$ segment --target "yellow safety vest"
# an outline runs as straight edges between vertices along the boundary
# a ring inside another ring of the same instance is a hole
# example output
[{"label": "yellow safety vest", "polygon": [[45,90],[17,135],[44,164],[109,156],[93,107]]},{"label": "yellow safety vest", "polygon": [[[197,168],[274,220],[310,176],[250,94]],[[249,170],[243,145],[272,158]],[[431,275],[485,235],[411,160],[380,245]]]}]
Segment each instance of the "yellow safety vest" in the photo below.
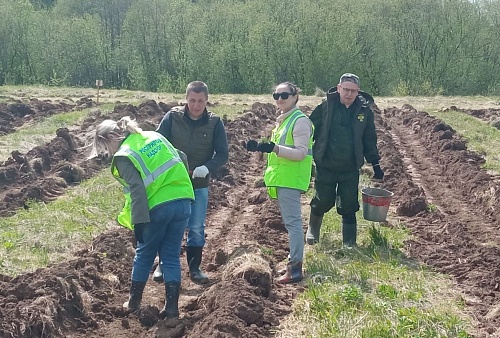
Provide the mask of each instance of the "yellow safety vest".
[{"label": "yellow safety vest", "polygon": [[[277,198],[277,187],[283,187],[297,189],[303,191],[307,191],[310,183],[312,163],[313,163],[312,149],[313,141],[313,136],[311,133],[308,149],[308,153],[304,159],[300,161],[294,161],[280,157],[278,157],[276,153],[272,152],[268,154],[267,167],[264,175],[264,179],[270,198]],[[272,131],[271,140],[275,144],[294,147],[293,134],[293,128],[296,122],[300,118],[309,118],[299,110],[295,110],[278,126]]]},{"label": "yellow safety vest", "polygon": [[148,201],[149,210],[163,203],[179,199],[190,199],[194,200],[194,192],[189,175],[177,151],[167,139],[157,132],[151,131],[142,131],[144,132],[131,134],[123,141],[120,147],[114,156],[111,166],[112,175],[124,186],[125,204],[117,219],[120,224],[126,228],[133,229],[131,214],[131,199],[129,186],[120,176],[115,164],[116,157],[127,157],[134,165],[140,174],[146,189]]}]

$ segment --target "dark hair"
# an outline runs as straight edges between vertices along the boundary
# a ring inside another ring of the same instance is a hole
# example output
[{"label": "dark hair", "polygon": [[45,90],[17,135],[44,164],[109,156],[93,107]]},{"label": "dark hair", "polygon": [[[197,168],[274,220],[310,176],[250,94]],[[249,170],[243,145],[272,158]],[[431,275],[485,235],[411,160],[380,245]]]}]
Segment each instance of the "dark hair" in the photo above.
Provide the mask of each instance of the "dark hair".
[{"label": "dark hair", "polygon": [[[301,91],[301,89],[295,84],[289,81],[286,81],[274,86],[273,88],[273,92],[275,91],[277,87],[284,85],[285,85],[289,88],[290,92],[292,95],[296,95],[300,93]],[[298,102],[298,98],[297,96],[295,103],[297,103]]]},{"label": "dark hair", "polygon": [[205,93],[205,94],[208,98],[208,87],[205,82],[199,81],[194,81],[189,83],[186,89],[186,97],[190,92],[201,93]]}]

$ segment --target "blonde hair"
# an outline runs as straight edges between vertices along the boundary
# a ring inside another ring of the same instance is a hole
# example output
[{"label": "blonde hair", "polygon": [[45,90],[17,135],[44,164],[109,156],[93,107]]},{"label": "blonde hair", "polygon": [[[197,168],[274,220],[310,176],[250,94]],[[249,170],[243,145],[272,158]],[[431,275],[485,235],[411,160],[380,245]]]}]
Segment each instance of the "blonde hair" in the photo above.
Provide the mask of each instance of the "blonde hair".
[{"label": "blonde hair", "polygon": [[110,141],[120,141],[126,138],[129,134],[142,132],[142,130],[138,125],[136,121],[131,119],[129,116],[126,116],[117,121],[108,119],[103,121],[96,127],[95,134],[91,143],[91,150],[88,159],[93,158],[103,153],[107,155],[113,155],[116,149],[112,149]]}]

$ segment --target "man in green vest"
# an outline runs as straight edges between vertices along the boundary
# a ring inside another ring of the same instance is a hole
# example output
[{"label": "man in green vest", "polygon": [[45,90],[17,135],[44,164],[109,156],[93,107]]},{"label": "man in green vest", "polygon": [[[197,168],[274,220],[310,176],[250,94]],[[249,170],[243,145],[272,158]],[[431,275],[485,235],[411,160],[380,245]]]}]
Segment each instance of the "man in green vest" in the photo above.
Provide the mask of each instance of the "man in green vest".
[{"label": "man in green vest", "polygon": [[357,225],[355,213],[359,210],[358,193],[359,171],[364,163],[364,159],[373,166],[374,178],[383,180],[384,174],[379,163],[380,158],[377,146],[377,138],[374,120],[374,114],[371,108],[374,99],[368,94],[360,91],[360,80],[358,76],[350,73],[342,74],[338,85],[328,90],[326,99],[314,109],[310,117],[315,127],[313,154],[316,167],[315,190],[315,195],[310,203],[311,209],[309,224],[306,236],[307,244],[313,244],[319,242],[323,215],[336,205],[337,211],[342,217],[342,235],[343,243],[347,248],[356,245]]},{"label": "man in green vest", "polygon": [[[186,247],[186,254],[191,280],[197,283],[205,284],[209,282],[208,276],[200,270],[200,266],[202,259],[202,254],[205,243],[205,221],[208,204],[208,187],[210,180],[210,175],[214,173],[228,161],[228,144],[223,122],[219,117],[207,110],[208,96],[208,87],[204,82],[195,81],[188,84],[186,91],[187,104],[180,107],[174,107],[165,115],[157,129],[157,131],[167,138],[175,147],[186,154],[195,194],[195,200],[192,206],[192,213],[189,220]],[[162,277],[161,270],[161,263],[153,275],[154,280],[161,281]]]}]

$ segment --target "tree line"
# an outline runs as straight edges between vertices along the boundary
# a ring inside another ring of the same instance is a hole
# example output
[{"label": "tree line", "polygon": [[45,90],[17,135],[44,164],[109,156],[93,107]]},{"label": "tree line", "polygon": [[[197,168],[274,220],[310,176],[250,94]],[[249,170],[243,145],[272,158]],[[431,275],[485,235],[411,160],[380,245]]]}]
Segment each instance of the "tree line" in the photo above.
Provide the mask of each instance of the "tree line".
[{"label": "tree line", "polygon": [[0,0],[0,84],[45,84],[57,86],[94,86],[96,78],[104,80],[105,87],[168,92],[182,92],[189,81],[198,80],[206,81],[213,93],[268,93],[273,84],[288,80],[296,83],[308,94],[312,94],[319,88],[324,90],[336,84],[340,75],[345,72],[353,72],[361,77],[363,89],[375,95],[500,95],[500,77],[495,76],[500,70],[500,0],[381,0],[359,1],[290,0],[284,1],[254,0]]}]

